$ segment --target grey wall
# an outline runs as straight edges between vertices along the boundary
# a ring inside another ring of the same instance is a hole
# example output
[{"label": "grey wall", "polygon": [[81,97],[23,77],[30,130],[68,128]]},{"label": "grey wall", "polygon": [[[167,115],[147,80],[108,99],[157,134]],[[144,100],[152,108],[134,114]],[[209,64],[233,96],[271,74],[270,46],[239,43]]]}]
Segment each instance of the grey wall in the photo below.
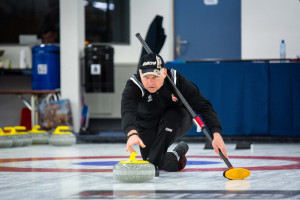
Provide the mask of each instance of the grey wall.
[{"label": "grey wall", "polygon": [[137,64],[115,64],[114,77],[114,84],[115,92],[113,93],[89,93],[85,94],[86,102],[86,103],[89,107],[90,111],[90,117],[93,118],[121,118],[121,113],[120,115],[121,107],[121,100],[122,92],[125,86],[127,80],[130,78],[131,74],[135,73],[137,68]]}]

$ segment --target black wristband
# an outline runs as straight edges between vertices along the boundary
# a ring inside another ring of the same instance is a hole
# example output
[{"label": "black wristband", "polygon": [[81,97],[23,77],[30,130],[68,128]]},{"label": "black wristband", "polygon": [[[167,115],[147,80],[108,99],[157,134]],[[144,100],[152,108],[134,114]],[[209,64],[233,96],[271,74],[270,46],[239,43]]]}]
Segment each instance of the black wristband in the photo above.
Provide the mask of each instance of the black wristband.
[{"label": "black wristband", "polygon": [[134,132],[130,134],[127,136],[127,138],[128,140],[131,136],[136,135],[138,136],[138,133],[136,132]]}]

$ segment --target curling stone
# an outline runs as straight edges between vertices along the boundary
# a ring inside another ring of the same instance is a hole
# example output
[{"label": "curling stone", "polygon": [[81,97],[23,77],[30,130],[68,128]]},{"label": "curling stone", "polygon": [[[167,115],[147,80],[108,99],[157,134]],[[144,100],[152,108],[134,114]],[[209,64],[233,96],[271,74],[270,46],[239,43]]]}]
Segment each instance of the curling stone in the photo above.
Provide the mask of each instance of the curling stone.
[{"label": "curling stone", "polygon": [[49,139],[49,144],[53,145],[54,146],[70,146],[75,144],[76,142],[76,138],[74,134],[70,131],[68,126],[58,126],[52,134]]},{"label": "curling stone", "polygon": [[23,142],[22,146],[28,146],[32,144],[32,138],[30,134],[28,134],[27,130],[26,132],[26,127],[24,126],[16,126],[14,127],[15,129],[16,130],[23,140]]},{"label": "curling stone", "polygon": [[49,134],[48,132],[44,130],[40,130],[40,126],[39,125],[35,125],[28,133],[32,136],[32,144],[48,144],[49,140]]},{"label": "curling stone", "polygon": [[14,127],[4,127],[4,131],[9,133],[11,135],[13,142],[12,146],[15,147],[23,146],[23,136],[22,136],[16,131]]},{"label": "curling stone", "polygon": [[0,148],[2,148],[11,147],[13,143],[12,136],[11,138],[10,134],[3,132],[3,131],[0,127]]},{"label": "curling stone", "polygon": [[132,152],[128,161],[121,161],[113,167],[113,176],[116,180],[127,183],[139,183],[149,181],[153,179],[155,175],[155,168],[153,164],[152,164],[147,161],[139,161],[134,157],[138,154],[136,152]]}]

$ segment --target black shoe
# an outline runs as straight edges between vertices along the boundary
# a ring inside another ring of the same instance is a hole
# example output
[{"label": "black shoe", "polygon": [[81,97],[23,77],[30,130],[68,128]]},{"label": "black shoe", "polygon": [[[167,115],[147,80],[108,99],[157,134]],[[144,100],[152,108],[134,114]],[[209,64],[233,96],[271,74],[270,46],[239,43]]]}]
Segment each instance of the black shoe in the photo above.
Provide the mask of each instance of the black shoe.
[{"label": "black shoe", "polygon": [[159,177],[159,174],[160,172],[157,166],[155,166],[155,177]]},{"label": "black shoe", "polygon": [[185,155],[189,149],[189,146],[184,142],[182,141],[172,150],[177,152],[178,156],[180,156],[178,163],[178,169],[179,171],[185,168],[187,161],[186,157],[185,156]]},{"label": "black shoe", "polygon": [[185,155],[189,149],[189,146],[183,141],[182,141],[172,150],[175,151],[176,151],[178,155],[178,156],[183,157],[181,156],[185,156]]}]

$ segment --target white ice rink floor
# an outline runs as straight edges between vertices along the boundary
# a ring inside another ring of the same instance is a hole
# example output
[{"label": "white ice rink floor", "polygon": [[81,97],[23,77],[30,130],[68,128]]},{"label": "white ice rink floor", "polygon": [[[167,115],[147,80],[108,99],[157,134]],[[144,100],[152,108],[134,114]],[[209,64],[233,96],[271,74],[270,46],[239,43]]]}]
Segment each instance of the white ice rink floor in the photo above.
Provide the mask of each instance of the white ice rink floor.
[{"label": "white ice rink floor", "polygon": [[[300,199],[300,144],[253,144],[249,150],[235,150],[235,144],[227,144],[229,159],[234,167],[248,168],[251,172],[251,176],[244,180],[229,180],[223,177],[223,172],[227,167],[212,150],[204,150],[204,143],[191,143],[187,154],[188,160],[187,166],[182,172],[167,172],[161,171],[160,176],[146,183],[122,183],[113,179],[112,169],[114,164],[129,158],[129,153],[125,152],[125,144],[79,144],[68,147],[56,147],[48,145],[35,145],[26,147],[4,148],[0,149],[0,200],[31,199],[50,200],[57,199]],[[174,149],[175,143],[170,149]]]}]

